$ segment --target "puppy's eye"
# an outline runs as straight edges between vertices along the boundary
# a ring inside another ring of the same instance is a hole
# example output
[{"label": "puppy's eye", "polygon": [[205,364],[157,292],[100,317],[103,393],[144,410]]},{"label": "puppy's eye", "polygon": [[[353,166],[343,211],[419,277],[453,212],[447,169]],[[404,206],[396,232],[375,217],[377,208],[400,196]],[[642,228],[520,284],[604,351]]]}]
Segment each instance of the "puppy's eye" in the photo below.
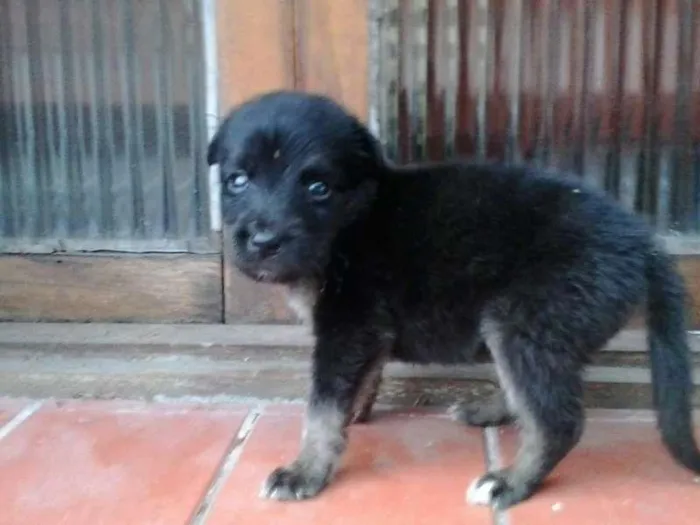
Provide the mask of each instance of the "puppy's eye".
[{"label": "puppy's eye", "polygon": [[248,187],[249,183],[249,177],[245,172],[241,171],[236,171],[226,179],[225,188],[226,192],[230,194],[238,194],[244,191]]},{"label": "puppy's eye", "polygon": [[331,192],[330,187],[325,183],[320,181],[316,181],[309,184],[307,189],[312,199],[318,201],[322,201],[326,199],[330,196]]}]

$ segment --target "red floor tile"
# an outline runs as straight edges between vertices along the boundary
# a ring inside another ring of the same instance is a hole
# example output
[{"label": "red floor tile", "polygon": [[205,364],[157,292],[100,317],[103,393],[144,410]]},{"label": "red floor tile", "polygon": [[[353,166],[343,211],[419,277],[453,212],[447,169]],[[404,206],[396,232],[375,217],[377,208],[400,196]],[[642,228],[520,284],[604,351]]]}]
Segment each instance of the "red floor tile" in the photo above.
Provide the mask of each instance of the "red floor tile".
[{"label": "red floor tile", "polygon": [[24,408],[28,406],[31,402],[11,399],[0,398],[0,429],[20,412]]},{"label": "red floor tile", "polygon": [[187,523],[206,490],[246,414],[245,407],[224,411],[129,404],[92,403],[83,405],[74,403],[59,407],[52,404],[43,408],[0,442],[0,525],[46,524],[51,525],[125,525],[174,525]]},{"label": "red floor tile", "polygon": [[286,408],[268,410],[258,422],[235,469],[220,494],[207,525],[257,525],[268,524],[291,525],[297,524],[312,525],[412,525],[491,524],[490,510],[471,507],[464,502],[464,493],[469,481],[484,471],[481,433],[463,427],[444,418],[426,415],[380,415],[368,425],[354,426],[350,434],[350,447],[338,477],[333,484],[314,500],[303,502],[275,502],[258,499],[261,484],[272,469],[293,459],[298,448],[301,424],[299,410]]},{"label": "red floor tile", "polygon": [[[602,418],[593,413],[582,442],[559,466],[542,489],[529,500],[509,511],[511,525],[575,524],[580,525],[658,525],[664,523],[679,525],[697,525],[700,514],[700,486],[692,473],[676,465],[662,446],[653,422],[647,415],[644,420],[612,420],[608,411]],[[500,433],[504,458],[512,457],[517,443],[515,435],[510,429]]]}]

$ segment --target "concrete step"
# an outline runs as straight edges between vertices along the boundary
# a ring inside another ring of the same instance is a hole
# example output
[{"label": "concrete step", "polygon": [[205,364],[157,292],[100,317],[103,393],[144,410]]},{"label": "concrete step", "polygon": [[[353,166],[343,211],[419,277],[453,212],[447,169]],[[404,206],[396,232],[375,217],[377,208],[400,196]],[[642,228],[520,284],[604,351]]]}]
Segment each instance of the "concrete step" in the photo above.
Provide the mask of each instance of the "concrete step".
[{"label": "concrete step", "polygon": [[[312,338],[304,327],[293,325],[163,325],[0,323],[0,395],[72,398],[118,398],[147,399],[197,397],[213,400],[258,398],[300,401],[304,399],[309,379],[309,357]],[[380,402],[391,405],[412,406],[442,406],[468,396],[477,397],[491,393],[496,387],[495,371],[489,363],[470,366],[417,366],[392,363],[387,366]],[[590,406],[609,408],[645,408],[650,406],[649,370],[644,330],[631,330],[620,333],[596,358],[585,374],[588,385],[587,402]],[[700,384],[700,334],[690,333],[696,382]],[[695,404],[700,407],[700,395]]]}]

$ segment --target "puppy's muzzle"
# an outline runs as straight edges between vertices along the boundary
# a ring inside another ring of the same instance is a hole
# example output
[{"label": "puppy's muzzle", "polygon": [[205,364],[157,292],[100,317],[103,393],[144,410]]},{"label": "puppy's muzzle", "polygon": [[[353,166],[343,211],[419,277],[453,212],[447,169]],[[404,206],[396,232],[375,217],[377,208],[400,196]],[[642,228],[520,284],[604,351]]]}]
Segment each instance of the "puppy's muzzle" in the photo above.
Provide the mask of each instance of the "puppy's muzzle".
[{"label": "puppy's muzzle", "polygon": [[268,227],[260,227],[252,224],[243,234],[245,241],[246,250],[252,255],[255,255],[261,259],[269,258],[279,253],[283,240],[281,235],[273,229]]}]

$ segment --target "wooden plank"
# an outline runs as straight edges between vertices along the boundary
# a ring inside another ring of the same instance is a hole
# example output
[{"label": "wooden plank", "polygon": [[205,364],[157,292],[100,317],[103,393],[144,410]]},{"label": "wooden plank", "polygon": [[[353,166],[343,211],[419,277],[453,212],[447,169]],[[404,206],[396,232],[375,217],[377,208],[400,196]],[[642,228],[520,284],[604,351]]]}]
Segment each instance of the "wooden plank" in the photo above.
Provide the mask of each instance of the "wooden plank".
[{"label": "wooden plank", "polygon": [[[367,53],[368,38],[367,5],[366,0],[346,0],[335,2],[316,0],[298,0],[290,1],[266,0],[251,3],[247,0],[237,0],[228,2],[219,1],[219,36],[221,75],[220,91],[223,110],[252,96],[272,89],[293,88],[327,94],[344,104],[364,120],[367,113],[368,72]],[[248,280],[232,267],[231,233],[224,227],[225,279],[225,318],[227,323],[290,323],[296,321],[287,306],[283,290],[275,286],[261,285]]]},{"label": "wooden plank", "polygon": [[[294,317],[287,307],[283,292],[275,287],[256,283],[241,276],[235,270],[227,269],[229,275],[227,289],[231,291],[227,296],[227,323],[232,321],[245,323],[254,322],[294,322]],[[682,255],[677,257],[677,267],[685,282],[688,294],[688,329],[700,330],[700,256],[694,255]],[[645,326],[645,314],[639,314],[633,318],[627,329],[637,329]]]},{"label": "wooden plank", "polygon": [[[272,90],[294,88],[295,53],[294,0],[219,0],[217,7],[217,28],[220,106],[220,115],[224,116],[232,107],[256,95]],[[229,228],[223,227],[224,267],[225,321],[231,323],[260,322],[292,322],[291,314],[286,307],[286,301],[281,290],[274,287],[253,283],[239,273],[232,265],[231,236]]]},{"label": "wooden plank", "polygon": [[229,108],[253,96],[269,90],[294,87],[294,5],[292,0],[218,0],[217,5],[217,29],[219,86],[221,114],[225,113]]},{"label": "wooden plank", "polygon": [[331,2],[327,0],[296,0],[295,5],[297,58],[296,71],[296,88],[325,94],[339,101],[363,120],[367,119],[369,86],[368,75],[368,53],[369,45],[368,0],[343,0]]},{"label": "wooden plank", "polygon": [[103,256],[40,255],[36,256],[0,256],[0,321],[36,321],[188,323],[219,323],[222,317],[221,262],[219,255],[175,255]]}]

